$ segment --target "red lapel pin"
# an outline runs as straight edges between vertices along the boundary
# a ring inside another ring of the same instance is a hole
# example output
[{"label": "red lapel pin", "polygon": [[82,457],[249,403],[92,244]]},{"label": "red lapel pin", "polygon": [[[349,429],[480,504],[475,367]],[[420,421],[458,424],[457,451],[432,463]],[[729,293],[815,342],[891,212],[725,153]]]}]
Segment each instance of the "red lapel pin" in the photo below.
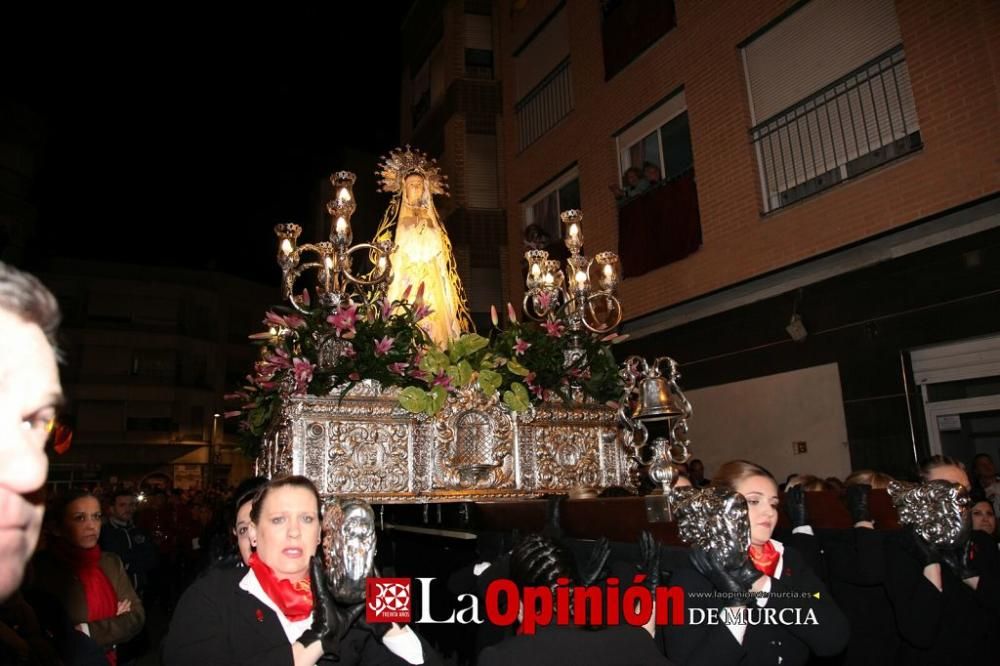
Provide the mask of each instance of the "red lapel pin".
[{"label": "red lapel pin", "polygon": [[256,611],[256,617],[257,621],[263,623],[264,619],[264,614],[262,610],[263,609],[258,608]]}]

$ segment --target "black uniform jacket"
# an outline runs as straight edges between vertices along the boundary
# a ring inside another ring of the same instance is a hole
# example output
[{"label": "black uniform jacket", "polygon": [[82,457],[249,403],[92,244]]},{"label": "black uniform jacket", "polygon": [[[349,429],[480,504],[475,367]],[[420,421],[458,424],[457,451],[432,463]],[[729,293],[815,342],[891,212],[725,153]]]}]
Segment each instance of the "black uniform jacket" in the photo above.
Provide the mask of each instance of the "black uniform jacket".
[{"label": "black uniform jacket", "polygon": [[[215,569],[191,585],[182,596],[174,612],[169,631],[163,643],[163,663],[167,666],[234,666],[238,665],[269,666],[293,666],[291,646],[275,612],[260,600],[239,587],[239,582],[247,573],[247,569]],[[391,652],[368,631],[353,626],[341,643],[339,660],[328,661],[343,666],[358,664],[365,666],[396,666],[408,663]],[[425,665],[439,663],[433,651],[421,639]],[[327,657],[319,663],[328,663]]]},{"label": "black uniform jacket", "polygon": [[[833,656],[843,651],[847,643],[849,630],[846,618],[834,602],[829,592],[796,549],[785,545],[780,578],[772,578],[770,594],[765,607],[780,611],[784,609],[800,609],[799,617],[805,622],[808,610],[812,611],[816,624],[780,625],[751,624],[746,628],[742,646],[724,624],[701,624],[667,625],[659,629],[667,656],[677,663],[693,666],[755,665],[760,664],[795,666],[807,663],[811,654],[818,656]],[[709,595],[715,589],[711,583],[692,568],[676,570],[670,580],[670,585],[679,585],[685,589],[686,612],[693,608],[722,608],[723,600]],[[787,612],[785,616],[791,618],[795,613]],[[757,603],[751,600],[751,608]]]},{"label": "black uniform jacket", "polygon": [[628,626],[617,626],[594,631],[574,627],[546,626],[539,627],[534,635],[520,635],[488,648],[481,653],[477,662],[477,666],[507,666],[514,664],[521,666],[547,665],[566,666],[633,666],[641,664],[671,664],[659,651],[650,635],[643,628]]}]

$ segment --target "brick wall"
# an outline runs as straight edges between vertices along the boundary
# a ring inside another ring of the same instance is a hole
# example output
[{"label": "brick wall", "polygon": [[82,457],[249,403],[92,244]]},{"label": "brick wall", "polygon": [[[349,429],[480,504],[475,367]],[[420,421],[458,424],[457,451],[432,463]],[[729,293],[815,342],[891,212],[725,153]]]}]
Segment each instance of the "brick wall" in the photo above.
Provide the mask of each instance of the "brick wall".
[{"label": "brick wall", "polygon": [[1000,4],[986,0],[967,2],[936,0],[898,0],[897,10],[924,146],[919,152],[763,217],[758,171],[748,133],[751,125],[743,66],[737,45],[791,6],[788,1],[676,0],[677,27],[608,82],[604,81],[599,3],[567,1],[575,108],[558,126],[518,154],[512,53],[558,3],[530,1],[523,10],[514,10],[510,0],[503,1],[498,12],[498,67],[503,84],[502,155],[510,250],[507,285],[516,299],[522,290],[519,267],[523,224],[522,198],[572,162],[578,162],[588,253],[617,248],[617,214],[607,185],[618,181],[616,149],[613,134],[681,85],[685,90],[697,178],[704,246],[689,258],[625,282],[620,290],[628,318],[636,317],[898,227],[1000,190],[1000,39]]}]

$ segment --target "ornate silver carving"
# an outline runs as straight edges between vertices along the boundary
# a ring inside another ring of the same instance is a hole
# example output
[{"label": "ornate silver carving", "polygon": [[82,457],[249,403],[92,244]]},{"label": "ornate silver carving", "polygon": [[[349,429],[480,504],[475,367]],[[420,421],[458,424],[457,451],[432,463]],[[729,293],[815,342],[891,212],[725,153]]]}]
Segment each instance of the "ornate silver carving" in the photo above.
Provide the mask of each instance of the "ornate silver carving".
[{"label": "ornate silver carving", "polygon": [[906,525],[912,525],[916,532],[930,544],[937,546],[951,547],[966,542],[971,528],[971,517],[968,508],[970,501],[967,491],[962,485],[943,480],[935,480],[917,484],[897,481],[889,482],[888,491],[899,514],[899,523]]},{"label": "ornate silver carving", "polygon": [[399,407],[395,390],[382,391],[376,382],[364,381],[344,395],[286,397],[271,428],[266,435],[257,465],[258,472],[271,476],[294,473],[313,478],[324,497],[352,497],[374,502],[453,501],[526,497],[550,492],[597,491],[613,486],[636,490],[628,474],[629,462],[617,426],[615,409],[601,405],[565,406],[560,403],[544,403],[528,413],[512,414],[496,400],[471,389],[452,395],[444,408],[433,418],[411,414]]},{"label": "ornate silver carving", "polygon": [[670,499],[677,521],[680,538],[686,543],[715,554],[727,568],[733,568],[740,565],[746,557],[750,541],[750,529],[747,504],[743,496],[730,489],[719,487],[709,487],[701,489],[690,487],[681,487],[670,490]]},{"label": "ornate silver carving", "polygon": [[325,505],[323,524],[323,551],[327,557],[327,570],[334,595],[340,603],[349,604],[361,603],[365,598],[366,577],[372,572],[376,548],[375,518],[372,508],[364,501],[331,499]]}]

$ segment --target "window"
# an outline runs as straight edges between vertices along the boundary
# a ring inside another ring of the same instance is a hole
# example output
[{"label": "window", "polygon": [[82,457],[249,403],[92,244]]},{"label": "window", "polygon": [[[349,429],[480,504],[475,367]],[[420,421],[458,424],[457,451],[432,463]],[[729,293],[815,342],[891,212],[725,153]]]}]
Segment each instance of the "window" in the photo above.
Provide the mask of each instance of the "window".
[{"label": "window", "polygon": [[581,208],[578,170],[574,167],[567,173],[559,177],[541,191],[530,197],[524,204],[524,212],[525,228],[533,224],[537,224],[548,234],[550,239],[555,240],[561,239],[564,235],[559,214],[567,210]]},{"label": "window", "polygon": [[609,80],[676,26],[676,18],[673,0],[602,0],[602,38],[605,72],[605,80]]},{"label": "window", "polygon": [[[684,91],[677,91],[618,132],[616,137],[621,175],[634,166],[644,172],[639,183],[622,181],[624,192],[619,199],[619,253],[625,278],[636,277],[688,256],[699,249],[702,243],[699,208],[693,166],[693,156]],[[658,172],[655,184],[643,168],[651,164]]]},{"label": "window", "polygon": [[519,146],[522,150],[545,134],[573,109],[572,83],[570,72],[568,24],[565,9],[561,7],[546,19],[530,40],[515,52],[515,84],[517,101],[515,105],[515,113],[518,119]]},{"label": "window", "polygon": [[626,170],[632,167],[643,168],[647,163],[655,165],[666,180],[671,180],[689,171],[693,166],[693,159],[685,97],[683,91],[675,94],[620,132],[617,138],[619,153],[620,176],[624,176]]},{"label": "window", "polygon": [[494,70],[491,17],[487,15],[465,14],[465,74],[467,78],[493,79]]},{"label": "window", "polygon": [[131,375],[140,377],[164,379],[174,379],[177,368],[177,361],[176,352],[169,350],[137,350],[133,353]]},{"label": "window", "polygon": [[919,148],[922,142],[893,0],[811,0],[742,47],[753,125],[750,133],[758,162],[765,212],[782,207]]},{"label": "window", "polygon": [[445,65],[443,43],[438,43],[431,51],[429,56],[416,71],[412,80],[412,97],[411,104],[412,124],[415,128],[430,109],[443,97],[445,90],[444,85]]},{"label": "window", "polygon": [[496,135],[470,134],[466,135],[466,167],[465,171],[467,204],[469,208],[496,209],[500,207],[497,179],[497,152]]},{"label": "window", "polygon": [[162,402],[130,401],[127,407],[127,417],[126,426],[129,431],[164,432],[170,432],[176,430],[176,426],[173,416],[173,407],[172,403]]}]

